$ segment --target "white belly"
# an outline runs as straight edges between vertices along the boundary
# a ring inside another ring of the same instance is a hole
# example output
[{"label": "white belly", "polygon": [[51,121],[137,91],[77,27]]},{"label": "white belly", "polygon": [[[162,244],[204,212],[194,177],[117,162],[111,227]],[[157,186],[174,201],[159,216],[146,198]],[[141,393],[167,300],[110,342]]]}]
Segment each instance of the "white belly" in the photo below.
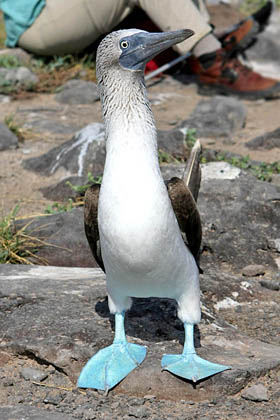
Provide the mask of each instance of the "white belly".
[{"label": "white belly", "polygon": [[191,254],[185,246],[164,184],[161,179],[156,183],[140,183],[137,188],[130,188],[126,190],[124,185],[113,198],[112,195],[113,187],[110,185],[111,198],[109,201],[106,189],[106,184],[100,195],[99,208],[99,225],[102,255],[106,271],[108,285],[111,290],[118,289],[118,294],[135,297],[147,297],[151,296],[175,298],[186,284],[186,271],[196,264]]}]

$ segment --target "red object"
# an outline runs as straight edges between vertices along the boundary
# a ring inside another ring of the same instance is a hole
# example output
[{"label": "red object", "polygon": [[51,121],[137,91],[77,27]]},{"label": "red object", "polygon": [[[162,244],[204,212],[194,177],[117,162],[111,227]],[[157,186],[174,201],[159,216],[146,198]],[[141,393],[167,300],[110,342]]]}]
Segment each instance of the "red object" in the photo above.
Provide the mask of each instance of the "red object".
[{"label": "red object", "polygon": [[153,60],[152,60],[148,62],[145,69],[145,74],[148,73],[149,73],[158,69],[159,67],[155,61]]},{"label": "red object", "polygon": [[193,56],[188,59],[188,65],[192,72],[196,77],[197,83],[205,88],[209,91],[211,90],[218,94],[234,94],[252,99],[265,98],[272,98],[277,95],[279,95],[280,89],[280,82],[273,79],[264,77],[245,66],[237,59],[233,58],[229,58],[224,50],[222,49],[216,51],[216,54],[212,57],[211,62],[207,64],[204,57],[197,58]]}]

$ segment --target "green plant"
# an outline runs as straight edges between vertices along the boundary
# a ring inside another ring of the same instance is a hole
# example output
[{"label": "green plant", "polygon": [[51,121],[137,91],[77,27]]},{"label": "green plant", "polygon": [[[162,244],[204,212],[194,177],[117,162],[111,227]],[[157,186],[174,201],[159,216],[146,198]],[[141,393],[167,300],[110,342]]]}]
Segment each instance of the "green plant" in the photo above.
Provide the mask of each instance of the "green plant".
[{"label": "green plant", "polygon": [[11,113],[4,118],[4,122],[7,126],[17,137],[20,142],[23,142],[26,138],[31,136],[32,133],[31,130],[29,130],[24,128],[19,124],[15,121],[15,114]]},{"label": "green plant", "polygon": [[91,185],[96,184],[101,184],[102,180],[102,176],[98,176],[94,177],[91,172],[88,172],[87,177],[88,182],[86,184],[82,185],[74,185],[69,181],[66,182],[66,186],[67,185],[74,191],[80,194],[80,195],[84,195],[85,192]]},{"label": "green plant", "polygon": [[8,215],[0,219],[0,264],[33,264],[26,258],[30,257],[41,264],[46,264],[46,260],[35,255],[38,248],[46,244],[45,242],[38,238],[31,236],[32,232],[28,232],[28,228],[32,221],[21,227],[17,230],[15,226],[15,222],[16,216],[19,210],[19,205],[17,205]]},{"label": "green plant", "polygon": [[34,57],[32,61],[32,67],[34,71],[54,72],[62,69],[66,69],[77,68],[77,70],[80,68],[95,70],[95,61],[94,54],[88,54],[74,55],[68,54],[64,56],[55,56],[51,57],[39,56]]},{"label": "green plant", "polygon": [[217,160],[220,161],[225,161],[231,164],[232,165],[242,169],[248,169],[250,165],[250,159],[249,155],[245,156],[235,157],[227,157],[225,154],[221,153],[217,155]]},{"label": "green plant", "polygon": [[266,181],[270,182],[273,174],[280,174],[280,162],[274,162],[270,164],[263,162],[259,165],[252,165],[252,171],[256,177],[260,180]]},{"label": "green plant", "polygon": [[13,114],[9,114],[4,118],[4,122],[11,131],[17,136],[21,135],[20,134],[21,129],[20,125],[15,122],[15,115]]},{"label": "green plant", "polygon": [[235,157],[227,157],[225,154],[221,153],[217,155],[217,161],[225,161],[232,165],[237,167],[241,169],[247,170],[254,175],[258,179],[264,181],[270,182],[273,174],[280,174],[280,162],[268,163],[262,162],[259,164],[253,164],[250,159],[249,155],[245,156]]},{"label": "green plant", "polygon": [[158,152],[158,156],[160,165],[165,163],[168,164],[173,163],[177,164],[181,161],[169,153],[161,149],[159,149]]},{"label": "green plant", "polygon": [[188,148],[192,148],[194,145],[197,139],[196,134],[196,129],[194,128],[189,128],[187,131],[186,136],[184,141],[186,145]]},{"label": "green plant", "polygon": [[63,56],[55,56],[51,57],[43,56],[35,56],[32,61],[32,65],[34,71],[39,70],[49,71],[47,72],[53,71],[62,67],[68,66],[71,62],[72,61],[72,57],[70,54]]},{"label": "green plant", "polygon": [[5,94],[13,94],[17,93],[21,91],[33,91],[36,89],[36,85],[30,81],[21,83],[15,83],[14,81],[8,80],[7,80],[0,73],[0,93]]},{"label": "green plant", "polygon": [[19,59],[13,55],[3,54],[4,55],[0,55],[0,67],[8,68],[12,68],[19,67],[20,65]]},{"label": "green plant", "polygon": [[0,93],[3,94],[9,94],[15,92],[17,90],[15,86],[11,81],[7,80],[1,75],[0,76]]},{"label": "green plant", "polygon": [[56,214],[72,210],[73,208],[73,200],[71,199],[69,199],[67,203],[63,203],[55,202],[47,207],[44,212],[46,214]]}]

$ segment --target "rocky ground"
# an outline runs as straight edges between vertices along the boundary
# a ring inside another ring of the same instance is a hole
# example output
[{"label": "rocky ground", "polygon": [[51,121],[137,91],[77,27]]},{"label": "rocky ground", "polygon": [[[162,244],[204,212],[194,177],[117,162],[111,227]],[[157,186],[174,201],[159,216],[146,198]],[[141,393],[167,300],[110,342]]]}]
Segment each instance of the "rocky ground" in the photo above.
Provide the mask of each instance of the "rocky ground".
[{"label": "rocky ground", "polygon": [[[19,419],[110,419],[148,418],[155,419],[255,419],[279,419],[280,386],[279,375],[279,291],[261,286],[263,267],[247,267],[241,277],[217,270],[201,275],[203,319],[196,332],[196,345],[201,356],[217,362],[230,364],[232,369],[207,380],[201,381],[195,386],[160,370],[160,358],[164,352],[180,352],[183,338],[182,327],[176,317],[176,307],[171,300],[138,299],[128,314],[127,327],[128,340],[146,345],[148,349],[147,359],[119,385],[106,396],[100,391],[76,389],[75,383],[82,365],[96,350],[109,344],[113,336],[113,321],[108,312],[104,276],[99,270],[91,269],[48,267],[4,266],[0,270],[2,324],[0,358],[0,393],[1,415],[3,420]],[[270,275],[265,267],[267,283]]]},{"label": "rocky ground", "polygon": [[[194,386],[160,370],[160,356],[167,351],[180,351],[183,337],[182,327],[176,317],[176,307],[168,300],[137,301],[128,315],[127,325],[129,340],[147,345],[150,355],[142,366],[106,396],[100,392],[76,389],[75,383],[83,363],[98,349],[110,343],[113,335],[113,322],[108,313],[104,278],[98,269],[78,268],[94,266],[85,241],[82,225],[82,209],[51,216],[52,224],[45,220],[34,221],[49,229],[49,235],[60,249],[45,247],[43,256],[48,258],[51,265],[62,265],[70,268],[7,266],[0,267],[0,295],[1,319],[0,342],[0,392],[1,420],[16,420],[127,419],[131,418],[220,420],[227,419],[280,419],[280,332],[279,328],[280,288],[279,268],[280,264],[279,209],[280,198],[279,175],[272,175],[272,182],[258,181],[253,175],[219,163],[225,166],[205,166],[199,200],[199,209],[202,215],[204,236],[201,263],[205,273],[201,276],[203,320],[196,332],[196,346],[203,357],[231,365],[232,369]],[[63,151],[82,138],[86,141],[94,131],[83,131],[71,140],[77,131],[94,122],[102,123],[101,112],[94,85],[72,84],[62,94],[33,94],[15,99],[5,95],[0,98],[0,119],[3,124],[9,118],[24,134],[24,142],[20,142],[1,126],[0,181],[2,214],[7,214],[20,203],[19,215],[27,217],[41,214],[56,201],[65,202],[68,192],[60,188],[68,176],[77,177],[81,148],[64,159]],[[196,127],[208,158],[217,151],[249,156],[251,160],[269,163],[280,161],[279,124],[280,98],[269,101],[228,100],[202,97],[190,79],[186,85],[176,78],[167,77],[149,83],[149,95],[159,130],[163,130],[159,136],[161,149],[177,157],[177,161],[171,160],[172,166],[165,166],[163,172],[167,177],[183,169],[178,163],[185,151],[179,128]],[[104,158],[102,126],[95,163],[84,161],[83,177],[90,168],[98,174]],[[254,147],[254,138],[276,131],[263,146]],[[256,59],[258,50],[252,50],[251,57],[257,67],[264,69],[264,62]],[[276,75],[277,63],[273,65],[264,70]],[[253,148],[246,145],[252,140]],[[76,229],[72,237],[66,236]]]}]

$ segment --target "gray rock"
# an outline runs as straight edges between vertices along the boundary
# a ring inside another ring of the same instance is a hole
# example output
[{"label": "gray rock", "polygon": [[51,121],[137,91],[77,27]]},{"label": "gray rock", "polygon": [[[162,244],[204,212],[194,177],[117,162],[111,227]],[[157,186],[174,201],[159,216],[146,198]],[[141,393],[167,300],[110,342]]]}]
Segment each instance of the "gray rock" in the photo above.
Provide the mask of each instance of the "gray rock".
[{"label": "gray rock", "polygon": [[11,99],[8,95],[4,95],[0,94],[0,103],[8,103],[12,100]]},{"label": "gray rock", "polygon": [[53,406],[59,405],[64,398],[64,394],[58,394],[50,392],[44,400],[43,402],[46,404],[55,405]]},{"label": "gray rock", "polygon": [[129,415],[129,416],[133,416],[135,418],[145,418],[149,417],[149,412],[147,408],[145,407],[130,407],[128,411]]},{"label": "gray rock", "polygon": [[67,173],[80,176],[87,176],[88,172],[90,172],[94,175],[98,175],[103,172],[103,168],[105,160],[105,140],[104,125],[100,123],[93,123],[78,131],[72,139],[52,149],[48,152],[38,157],[29,159],[23,161],[23,167],[27,169],[47,175],[51,175],[61,168],[67,171]]},{"label": "gray rock", "polygon": [[231,137],[234,132],[244,127],[246,120],[246,116],[247,112],[245,106],[236,98],[220,96],[216,96],[209,99],[200,101],[187,120],[181,122],[177,128],[186,129],[195,128],[198,137],[215,137],[219,136],[224,137]]},{"label": "gray rock", "polygon": [[[22,354],[47,365],[52,365],[68,376],[75,384],[81,368],[88,359],[101,348],[111,343],[113,336],[113,323],[108,311],[104,275],[97,269],[1,265],[0,270],[0,289],[3,297],[0,301],[1,305],[6,302],[2,312],[1,326],[5,332],[5,340],[1,340],[1,349],[15,356]],[[255,340],[238,333],[236,329],[226,325],[222,328],[216,328],[220,324],[219,319],[215,318],[212,326],[207,320],[202,322],[196,330],[195,341],[200,355],[209,360],[231,365],[232,369],[202,381],[195,386],[160,369],[160,360],[163,353],[177,353],[182,351],[183,328],[176,316],[176,305],[171,299],[149,299],[136,299],[127,317],[126,329],[129,339],[148,346],[148,355],[143,364],[118,385],[112,393],[143,397],[149,393],[163,399],[188,400],[196,401],[215,397],[236,394],[252,379],[263,375],[270,370],[280,365],[280,350],[278,346]],[[146,417],[145,410],[136,406],[137,415]]]},{"label": "gray rock", "polygon": [[263,278],[260,282],[260,283],[263,287],[271,290],[278,291],[280,290],[280,281],[276,281],[264,279]]},{"label": "gray rock", "polygon": [[173,129],[175,130],[170,130],[166,131],[160,130],[158,132],[158,146],[159,150],[161,150],[173,156],[173,157],[180,158],[186,157],[186,153],[187,149],[184,143],[185,137],[185,135],[182,130]]},{"label": "gray rock", "polygon": [[32,85],[37,83],[38,81],[38,77],[31,71],[26,67],[19,67],[15,73],[14,77],[16,81],[20,83],[21,84],[30,84]]},{"label": "gray rock", "polygon": [[248,277],[253,277],[257,276],[264,275],[266,270],[264,266],[256,264],[252,264],[247,266],[242,269],[242,275]]},{"label": "gray rock", "polygon": [[20,372],[22,377],[26,380],[40,382],[47,378],[48,376],[48,374],[47,373],[37,369],[29,367],[25,367]]},{"label": "gray rock", "polygon": [[9,49],[11,48],[7,48],[5,49],[1,49],[0,52],[0,57],[5,56],[10,57],[14,57],[22,66],[26,66],[30,64],[31,56],[24,50],[20,48],[15,48]]},{"label": "gray rock", "polygon": [[277,129],[271,132],[266,133],[253,139],[246,143],[245,142],[246,147],[247,147],[254,150],[261,148],[268,150],[275,148],[279,148],[280,146],[280,128],[277,128]]},{"label": "gray rock", "polygon": [[277,251],[278,252],[280,253],[280,238],[278,238],[274,240],[274,244],[275,248]]},{"label": "gray rock", "polygon": [[242,171],[238,168],[229,164],[229,163],[221,161],[222,162],[210,162],[209,164],[203,165],[202,166],[202,182],[205,182],[211,180],[234,180],[238,178]]},{"label": "gray rock", "polygon": [[65,414],[57,412],[51,412],[48,410],[43,410],[39,408],[29,406],[23,406],[22,404],[17,406],[1,406],[1,420],[59,420],[74,420],[74,417],[70,416],[69,414]]},{"label": "gray rock", "polygon": [[5,379],[3,382],[3,386],[6,387],[14,386],[14,381],[11,379]]},{"label": "gray rock", "polygon": [[262,384],[258,384],[251,386],[244,391],[241,395],[244,399],[257,402],[268,401],[268,397],[267,388]]},{"label": "gray rock", "polygon": [[[98,267],[91,253],[84,231],[83,208],[76,208],[72,210],[52,215],[35,218],[28,227],[29,235],[38,237],[48,244],[39,249],[36,253],[37,257],[45,259],[49,265],[57,266],[80,267]],[[16,224],[18,229],[25,225],[26,221],[22,220]],[[29,260],[34,262],[31,256]]]},{"label": "gray rock", "polygon": [[251,48],[246,51],[248,58],[253,61],[257,61],[261,63],[265,61],[272,62],[276,61],[275,59],[280,53],[280,46],[277,42],[275,34],[273,34],[273,38],[267,29],[266,31],[258,36],[258,42]]},{"label": "gray rock", "polygon": [[161,167],[161,172],[164,179],[165,180],[171,179],[173,177],[182,177],[184,169],[184,165],[178,164],[162,164]]},{"label": "gray rock", "polygon": [[38,79],[36,75],[26,67],[18,67],[16,68],[0,68],[0,78],[5,81],[15,85],[20,85],[31,86],[37,83]]},{"label": "gray rock", "polygon": [[99,100],[99,94],[97,84],[93,82],[81,80],[69,80],[61,87],[61,91],[55,95],[55,98],[58,102],[68,104],[90,104],[95,102]]},{"label": "gray rock", "polygon": [[276,185],[280,186],[280,174],[272,174],[271,177],[271,182],[275,184]]},{"label": "gray rock", "polygon": [[11,132],[7,126],[5,124],[1,123],[0,124],[0,150],[14,149],[18,147],[18,140],[15,134]]},{"label": "gray rock", "polygon": [[76,127],[71,125],[67,125],[54,120],[54,119],[47,118],[43,116],[38,113],[38,114],[32,116],[32,119],[29,120],[24,123],[23,127],[39,133],[43,133],[47,132],[57,134],[72,134],[76,131]]},{"label": "gray rock", "polygon": [[43,194],[45,198],[55,201],[66,201],[69,199],[74,199],[81,195],[70,187],[68,183],[70,183],[75,187],[87,185],[90,183],[86,177],[72,176],[62,180],[56,184],[46,187],[39,189]]},{"label": "gray rock", "polygon": [[[24,168],[47,175],[51,175],[59,169],[63,169],[67,174],[71,175],[86,176],[90,172],[95,176],[99,176],[103,171],[105,160],[105,136],[104,125],[100,123],[92,123],[76,133],[72,139],[59,146],[52,149],[43,155],[35,158],[28,159],[23,161]],[[159,148],[165,152],[179,158],[187,155],[188,151],[184,143],[184,134],[178,130],[173,130],[169,131],[159,131]],[[38,124],[42,125],[45,121],[38,119]],[[47,128],[53,124],[50,120]],[[34,122],[31,126],[34,128]]]},{"label": "gray rock", "polygon": [[256,180],[256,178],[241,171],[236,179],[219,179],[222,174],[217,173],[216,178],[205,180],[202,170],[202,181],[198,199],[198,205],[203,225],[203,239],[201,261],[201,265],[216,262],[217,266],[225,261],[240,270],[250,264],[266,265],[272,269],[277,270],[277,255],[270,247],[270,238],[275,238],[280,230],[280,209],[277,203],[280,198],[280,188],[273,184]]},{"label": "gray rock", "polygon": [[270,22],[265,31],[258,35],[256,43],[250,48],[246,50],[246,55],[249,60],[252,67],[257,71],[262,73],[263,72],[273,78],[278,79],[280,71],[279,59],[280,53],[280,31],[279,24],[280,14],[279,9],[275,8],[270,18]]}]

